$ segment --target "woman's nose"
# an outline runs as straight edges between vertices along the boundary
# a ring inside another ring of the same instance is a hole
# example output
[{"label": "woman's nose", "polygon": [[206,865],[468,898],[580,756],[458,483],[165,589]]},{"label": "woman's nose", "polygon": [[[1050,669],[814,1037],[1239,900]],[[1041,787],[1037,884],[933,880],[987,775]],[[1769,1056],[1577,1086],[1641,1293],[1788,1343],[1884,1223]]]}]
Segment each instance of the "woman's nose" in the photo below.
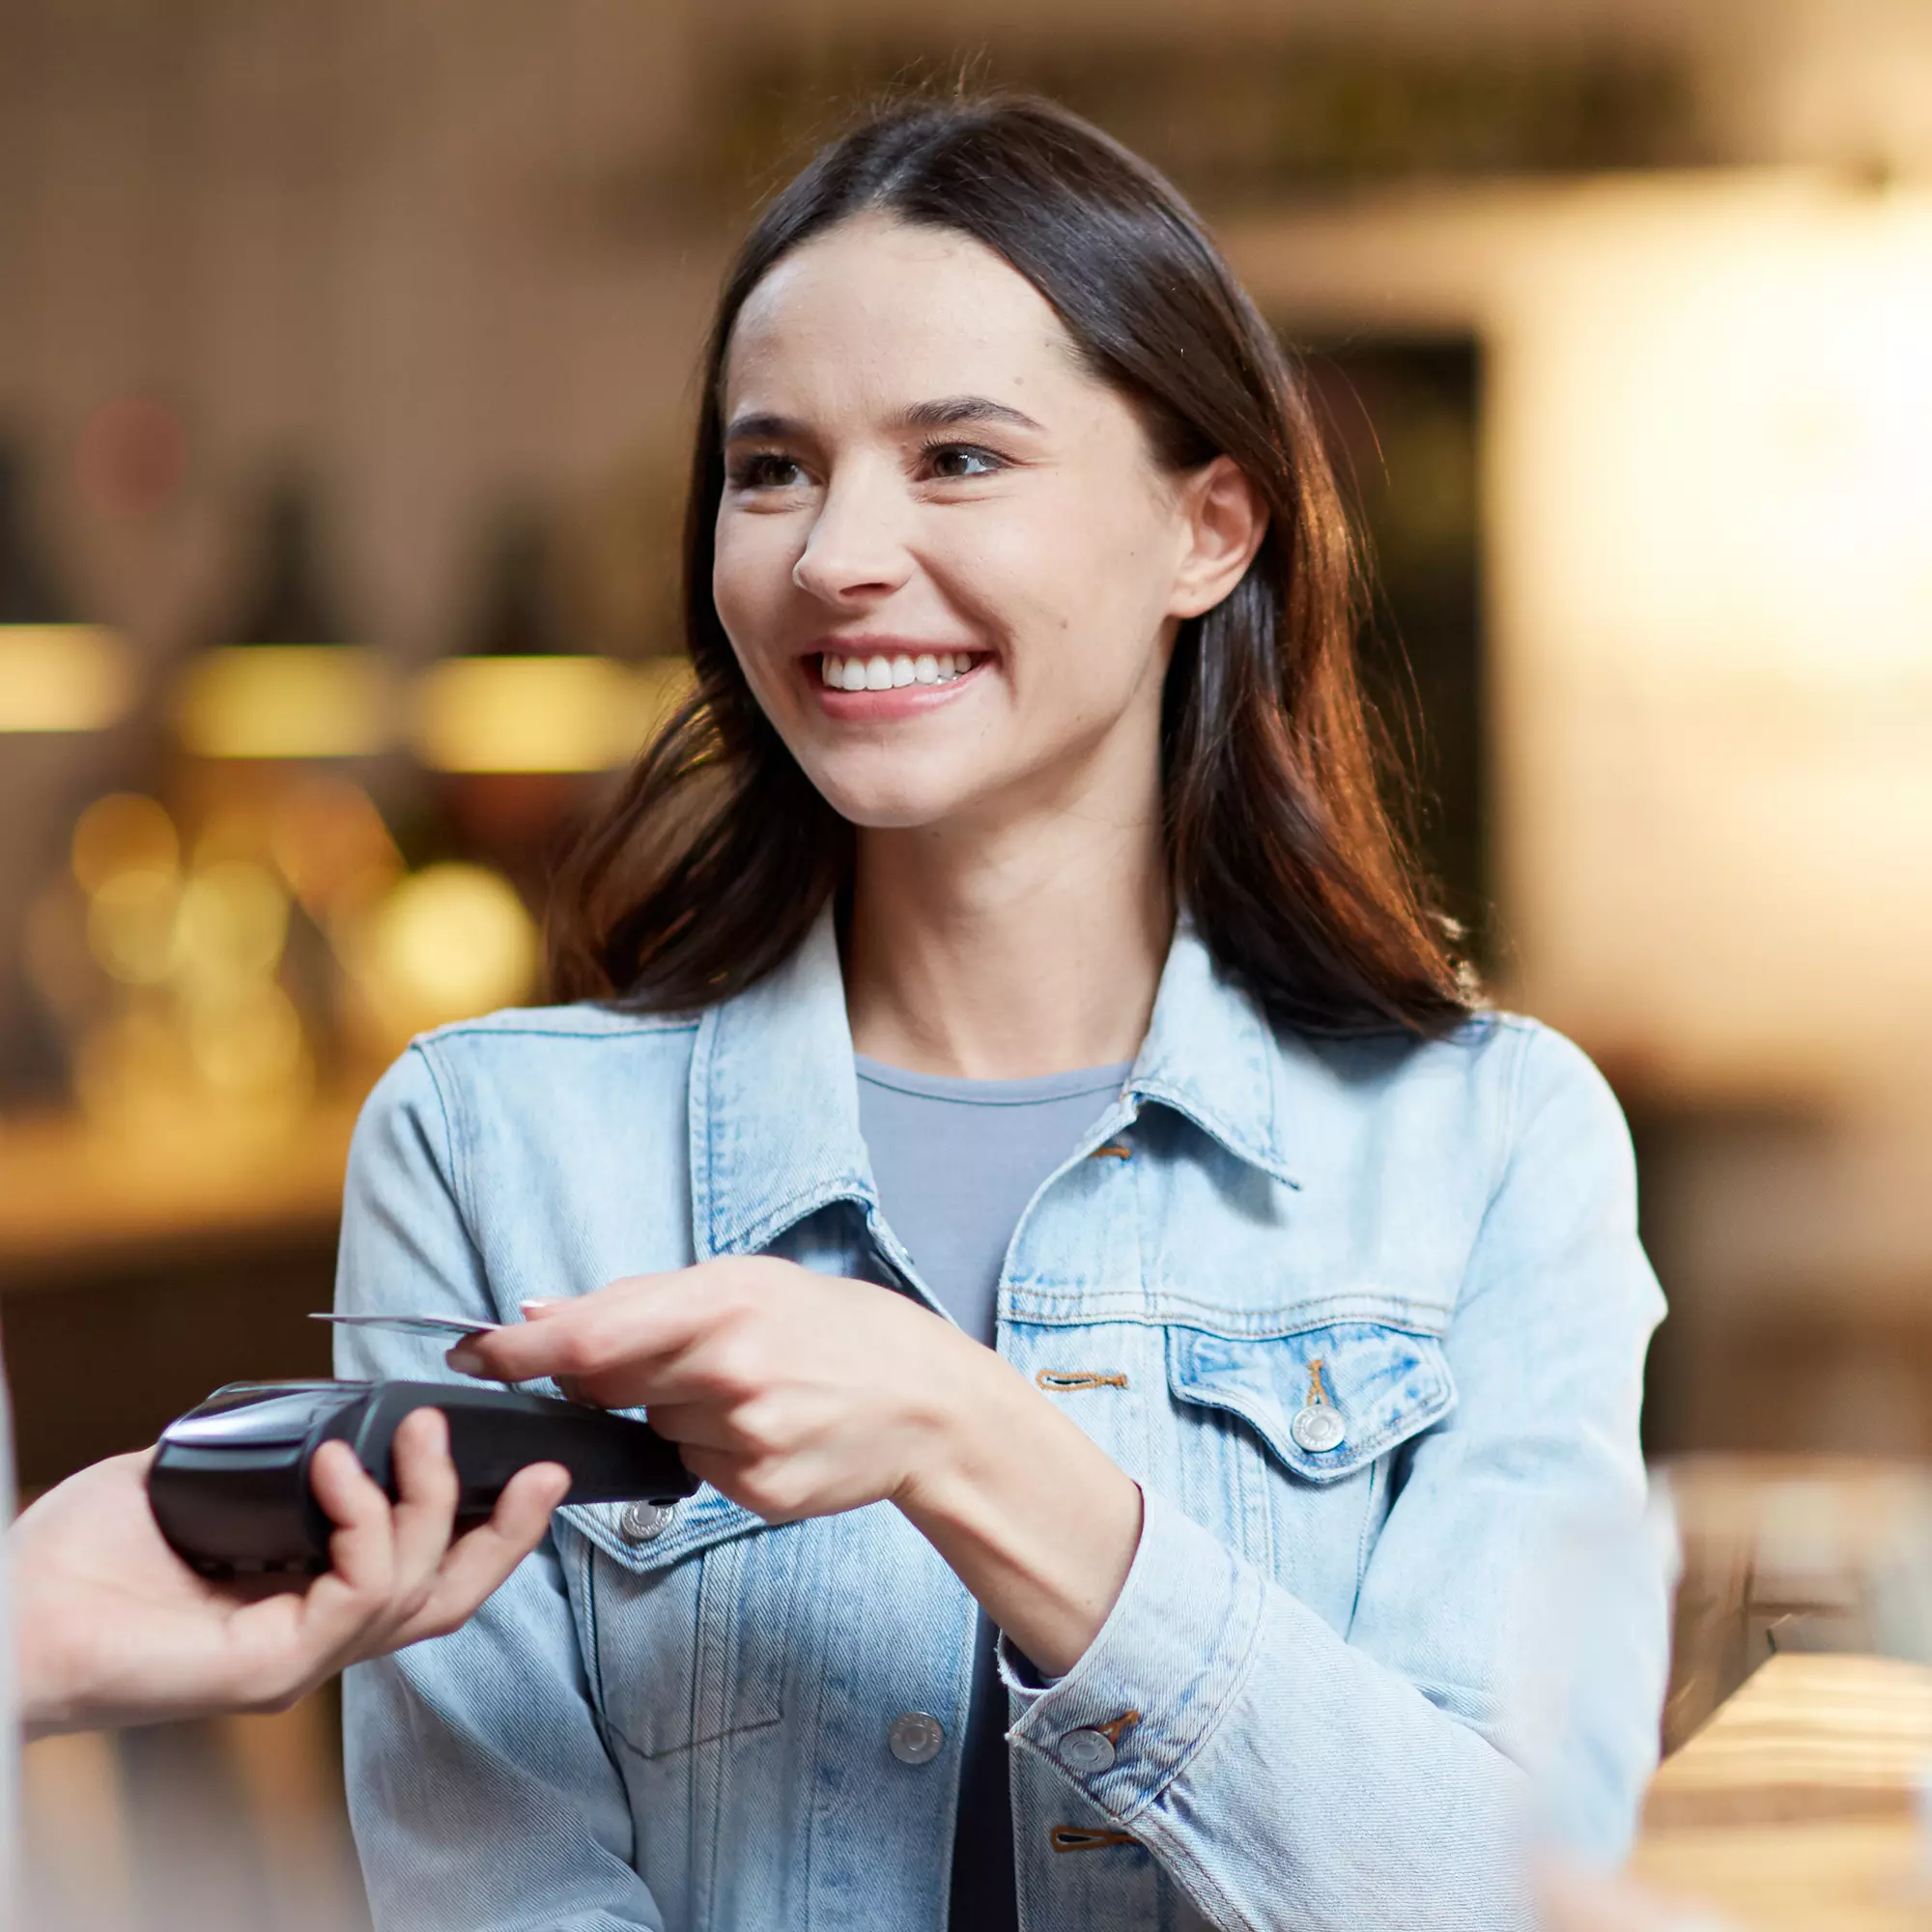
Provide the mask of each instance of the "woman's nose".
[{"label": "woman's nose", "polygon": [[862,478],[836,481],[827,492],[791,576],[799,588],[829,604],[846,604],[891,592],[904,582],[913,567],[897,514],[903,507],[890,489],[867,485]]}]

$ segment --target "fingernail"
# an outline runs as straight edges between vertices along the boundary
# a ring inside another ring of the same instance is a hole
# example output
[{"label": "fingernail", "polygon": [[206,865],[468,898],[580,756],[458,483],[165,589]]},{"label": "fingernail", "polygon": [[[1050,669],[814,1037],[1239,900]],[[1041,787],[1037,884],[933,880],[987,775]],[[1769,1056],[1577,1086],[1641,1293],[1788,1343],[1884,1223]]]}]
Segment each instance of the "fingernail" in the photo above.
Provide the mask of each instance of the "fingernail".
[{"label": "fingernail", "polygon": [[556,1304],[554,1298],[536,1298],[524,1300],[519,1303],[520,1310],[526,1315],[534,1311],[541,1311]]},{"label": "fingernail", "polygon": [[483,1372],[482,1357],[471,1343],[466,1340],[455,1345],[447,1351],[445,1358],[447,1365],[460,1373],[479,1377]]}]

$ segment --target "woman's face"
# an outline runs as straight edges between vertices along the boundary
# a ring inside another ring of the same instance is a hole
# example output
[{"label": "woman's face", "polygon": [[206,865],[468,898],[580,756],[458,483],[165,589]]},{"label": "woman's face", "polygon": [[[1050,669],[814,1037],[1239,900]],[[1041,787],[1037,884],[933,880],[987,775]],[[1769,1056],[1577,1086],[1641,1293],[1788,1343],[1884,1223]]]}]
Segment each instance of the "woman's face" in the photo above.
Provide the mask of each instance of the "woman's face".
[{"label": "woman's face", "polygon": [[1105,793],[1143,816],[1157,785],[1159,694],[1178,621],[1212,606],[1237,580],[1261,534],[1245,484],[1225,459],[1179,477],[1161,470],[1126,400],[1086,371],[1059,317],[1030,283],[992,252],[965,237],[868,214],[832,229],[783,259],[747,300],[733,328],[724,377],[726,479],[717,517],[714,595],[720,617],[757,699],[805,771],[840,814],[864,828],[907,828]]}]

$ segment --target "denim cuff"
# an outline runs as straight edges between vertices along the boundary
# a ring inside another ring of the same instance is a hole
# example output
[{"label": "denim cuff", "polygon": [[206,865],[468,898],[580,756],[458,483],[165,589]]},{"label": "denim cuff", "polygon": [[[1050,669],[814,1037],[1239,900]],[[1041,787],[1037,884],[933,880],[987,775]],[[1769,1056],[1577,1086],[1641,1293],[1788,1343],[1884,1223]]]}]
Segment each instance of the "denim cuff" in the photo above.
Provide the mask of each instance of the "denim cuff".
[{"label": "denim cuff", "polygon": [[1258,1650],[1265,1598],[1265,1583],[1254,1568],[1159,1494],[1147,1491],[1140,1543],[1121,1594],[1090,1647],[1066,1674],[1045,1687],[1002,1634],[997,1649],[1002,1677],[1022,1706],[1009,1740],[1046,1759],[1066,1781],[1122,1824],[1154,1803],[1210,1735],[1237,1695]]}]

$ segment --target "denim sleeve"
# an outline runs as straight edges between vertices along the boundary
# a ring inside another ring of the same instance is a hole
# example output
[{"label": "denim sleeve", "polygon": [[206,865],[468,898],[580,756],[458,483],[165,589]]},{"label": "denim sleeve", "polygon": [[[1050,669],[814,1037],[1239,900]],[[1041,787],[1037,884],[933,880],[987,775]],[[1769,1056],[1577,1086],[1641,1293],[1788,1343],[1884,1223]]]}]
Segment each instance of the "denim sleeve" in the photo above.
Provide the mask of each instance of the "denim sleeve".
[{"label": "denim sleeve", "polygon": [[[1633,1161],[1620,1110],[1594,1067],[1558,1035],[1524,1032],[1499,1170],[1445,1344],[1459,1389],[1458,1408],[1411,1445],[1398,1494],[1368,1562],[1347,1637],[1158,1494],[1148,1492],[1142,1540],[1121,1598],[1087,1653],[1058,1684],[1041,1690],[1005,1659],[1023,1710],[1012,1737],[1151,1850],[1214,1926],[1304,1926],[1311,1932],[1490,1932],[1531,1923],[1520,1884],[1532,1813],[1586,1854],[1620,1856],[1656,1754],[1668,1630],[1662,1567],[1639,1536],[1644,1482],[1637,1429],[1643,1355],[1663,1303],[1636,1239]],[[1587,1619],[1566,1626],[1549,1612],[1564,1587],[1549,1569],[1594,1548],[1634,1556],[1591,1570]],[[1114,1726],[1112,1765],[1082,1775],[1064,1761],[1059,1744],[1074,1728]],[[1539,1758],[1523,1710],[1532,1681],[1562,1709],[1530,1713],[1560,1740],[1561,1763]],[[1547,1656],[1605,1632],[1615,1639],[1582,1660]],[[1551,1821],[1548,1799],[1560,1786],[1569,1815]]]},{"label": "denim sleeve", "polygon": [[[662,1926],[660,1914],[631,1862],[633,1829],[624,1788],[596,1724],[556,1547],[548,1539],[462,1630],[351,1669],[345,1681],[345,1761],[352,1822],[378,1932],[484,1932],[539,1926],[562,1932],[627,1932]],[[336,1300],[340,1310],[402,1309],[497,1318],[466,1218],[457,1148],[429,1052],[418,1044],[383,1078],[362,1114],[350,1153]],[[337,1372],[345,1376],[453,1380],[437,1344],[355,1329],[338,1336]]]}]

